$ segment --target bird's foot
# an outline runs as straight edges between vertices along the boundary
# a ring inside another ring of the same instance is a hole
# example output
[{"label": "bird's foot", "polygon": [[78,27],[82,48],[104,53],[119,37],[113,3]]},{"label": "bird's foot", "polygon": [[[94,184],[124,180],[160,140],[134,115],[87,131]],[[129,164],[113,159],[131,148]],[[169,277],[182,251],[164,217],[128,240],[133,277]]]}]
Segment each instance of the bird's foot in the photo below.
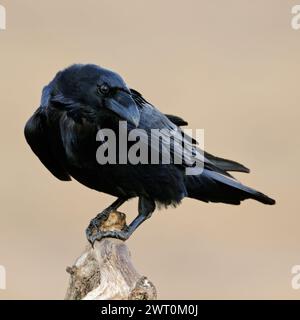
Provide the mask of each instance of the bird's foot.
[{"label": "bird's foot", "polygon": [[86,236],[89,242],[91,242],[90,240],[93,236],[99,232],[99,228],[103,222],[107,220],[109,218],[110,212],[110,211],[106,209],[106,210],[103,211],[90,221],[89,225],[86,230]]},{"label": "bird's foot", "polygon": [[124,241],[128,239],[130,235],[130,228],[126,224],[126,216],[124,213],[117,211],[113,211],[107,209],[102,212],[98,214],[96,218],[92,219],[86,231],[86,236],[91,245],[93,246],[96,240],[100,241],[101,239],[109,237],[119,239]]},{"label": "bird's foot", "polygon": [[106,231],[99,231],[87,238],[91,244],[93,248],[95,241],[99,241],[105,238],[113,238],[125,241],[126,240],[130,237],[130,233],[127,227],[122,230]]},{"label": "bird's foot", "polygon": [[121,230],[126,226],[126,215],[122,213],[115,211],[128,199],[121,198],[119,198],[115,201],[108,207],[100,213],[93,219],[90,221],[89,225],[86,230],[86,235],[89,242],[91,242],[91,240],[95,234],[99,233],[103,227],[106,228],[115,226]]}]

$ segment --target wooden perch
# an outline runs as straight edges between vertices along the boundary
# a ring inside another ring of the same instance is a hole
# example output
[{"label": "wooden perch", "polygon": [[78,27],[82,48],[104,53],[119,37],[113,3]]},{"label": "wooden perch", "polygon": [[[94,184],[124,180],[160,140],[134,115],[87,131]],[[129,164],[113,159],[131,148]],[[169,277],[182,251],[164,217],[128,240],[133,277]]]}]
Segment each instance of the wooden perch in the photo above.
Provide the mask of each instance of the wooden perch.
[{"label": "wooden perch", "polygon": [[[77,300],[81,299],[88,300],[152,300],[157,298],[156,290],[154,286],[146,277],[139,274],[132,263],[130,253],[124,241],[111,238],[105,238],[100,241],[96,241],[93,247],[88,245],[82,255],[77,259],[72,267],[68,267],[67,271],[70,275],[69,285],[65,299],[68,300]],[[104,221],[100,227],[100,231],[121,230],[126,226],[125,214],[117,211],[111,213],[106,221]]]}]

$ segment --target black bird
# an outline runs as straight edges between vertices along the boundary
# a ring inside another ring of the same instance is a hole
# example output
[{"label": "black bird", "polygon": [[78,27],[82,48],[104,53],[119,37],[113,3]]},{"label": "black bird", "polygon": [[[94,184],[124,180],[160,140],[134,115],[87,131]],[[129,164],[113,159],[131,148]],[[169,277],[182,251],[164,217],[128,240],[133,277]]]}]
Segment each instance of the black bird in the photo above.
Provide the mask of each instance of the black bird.
[{"label": "black bird", "polygon": [[[186,175],[185,169],[194,166],[190,158],[184,159],[181,164],[164,164],[160,160],[159,164],[99,164],[96,159],[96,151],[100,142],[96,140],[97,131],[105,127],[114,131],[118,140],[119,120],[128,121],[128,133],[135,128],[143,129],[150,134],[151,129],[170,129],[175,135],[175,139],[183,137],[181,126],[188,124],[178,116],[165,115],[148,102],[135,90],[129,89],[123,79],[116,73],[92,64],[85,65],[77,64],[58,72],[54,78],[43,90],[40,106],[25,125],[25,137],[32,150],[55,177],[63,181],[69,181],[72,177],[89,188],[115,196],[117,200],[90,222],[86,232],[90,243],[105,237],[114,237],[126,240],[140,224],[151,216],[157,205],[170,206],[179,204],[184,197],[194,198],[206,202],[219,202],[237,205],[245,199],[253,199],[265,204],[274,205],[275,201],[264,194],[242,184],[232,177],[227,171],[250,172],[247,168],[237,162],[216,157],[197,148],[195,139],[184,137],[184,145],[192,146],[198,162],[203,164],[203,171],[192,175]],[[112,210],[115,210],[126,201],[135,197],[139,197],[138,215],[125,231],[93,232]],[[173,157],[182,157],[173,143],[171,152]],[[158,151],[162,155],[166,143],[162,141]],[[142,143],[148,143],[145,139]]]}]

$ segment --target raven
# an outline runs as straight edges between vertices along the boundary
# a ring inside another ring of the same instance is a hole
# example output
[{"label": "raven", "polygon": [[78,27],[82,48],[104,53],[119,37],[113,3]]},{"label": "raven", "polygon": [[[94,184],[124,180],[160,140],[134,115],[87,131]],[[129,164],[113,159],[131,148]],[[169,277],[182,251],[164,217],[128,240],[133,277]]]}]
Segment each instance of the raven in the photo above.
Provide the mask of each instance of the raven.
[{"label": "raven", "polygon": [[[43,90],[40,106],[26,124],[24,132],[26,139],[32,150],[48,170],[57,178],[63,181],[70,181],[71,177],[88,187],[117,197],[115,202],[92,219],[86,231],[87,238],[91,243],[102,238],[111,237],[126,240],[140,224],[150,217],[157,205],[166,207],[170,205],[176,206],[183,198],[187,197],[207,202],[219,202],[237,205],[244,199],[254,199],[265,204],[274,205],[275,201],[264,194],[242,184],[227,171],[249,172],[248,168],[234,161],[213,156],[197,147],[197,141],[190,137],[185,137],[183,142],[192,147],[198,156],[197,160],[202,163],[202,170],[192,175],[185,174],[185,169],[194,165],[187,159],[181,163],[135,164],[106,163],[101,165],[96,159],[96,151],[100,144],[96,140],[97,132],[103,128],[108,128],[118,135],[120,121],[127,121],[128,125],[127,133],[136,128],[143,129],[147,134],[153,129],[168,129],[175,133],[175,139],[183,136],[182,126],[187,125],[186,121],[176,116],[163,114],[151,104],[137,91],[129,88],[121,77],[116,73],[93,64],[75,64],[57,73],[54,78]],[[139,198],[138,215],[127,228],[121,231],[112,231],[100,232],[98,227],[103,220],[107,219],[110,212],[117,209],[126,201],[135,197]],[[173,157],[179,156],[177,148],[173,146],[171,153]],[[158,153],[164,153],[160,147]]]}]

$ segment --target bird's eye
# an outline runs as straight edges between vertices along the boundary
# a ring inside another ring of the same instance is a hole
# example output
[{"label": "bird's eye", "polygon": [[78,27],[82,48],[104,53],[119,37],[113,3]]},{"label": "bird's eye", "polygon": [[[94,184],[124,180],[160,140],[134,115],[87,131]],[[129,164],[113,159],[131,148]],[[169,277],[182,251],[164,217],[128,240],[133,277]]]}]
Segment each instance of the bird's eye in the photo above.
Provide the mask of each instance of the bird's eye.
[{"label": "bird's eye", "polygon": [[99,86],[98,87],[98,92],[103,94],[106,95],[109,93],[110,89],[108,85],[107,84],[103,84]]}]

